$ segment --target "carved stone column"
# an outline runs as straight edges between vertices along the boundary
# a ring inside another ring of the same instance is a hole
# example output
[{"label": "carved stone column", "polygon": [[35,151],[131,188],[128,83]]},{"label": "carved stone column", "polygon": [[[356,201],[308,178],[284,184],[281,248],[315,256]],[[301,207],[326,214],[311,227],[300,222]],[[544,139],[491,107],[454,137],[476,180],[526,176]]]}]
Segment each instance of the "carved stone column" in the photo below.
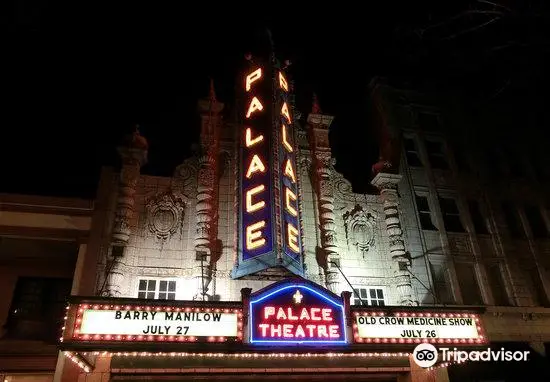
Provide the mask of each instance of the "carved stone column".
[{"label": "carved stone column", "polygon": [[214,227],[217,222],[217,204],[218,199],[217,190],[218,166],[219,130],[221,123],[221,112],[224,105],[216,100],[212,82],[209,99],[199,101],[198,105],[201,118],[201,144],[198,162],[198,178],[196,212],[195,250],[196,256],[193,271],[193,277],[195,281],[195,289],[194,300],[205,300],[208,289],[212,276],[212,251],[216,238],[214,233],[218,231]]},{"label": "carved stone column", "polygon": [[395,264],[394,273],[395,280],[401,305],[418,305],[412,288],[410,266],[411,268],[411,259],[405,248],[399,213],[398,211],[399,199],[397,191],[397,185],[402,175],[379,172],[374,178],[371,183],[380,190],[380,198],[383,204],[387,232],[389,239],[390,255]]},{"label": "carved stone column", "polygon": [[137,126],[136,130],[130,135],[126,137],[125,144],[117,149],[122,161],[122,167],[120,172],[118,190],[117,201],[111,243],[111,253],[107,267],[108,272],[107,277],[107,294],[115,297],[121,294],[120,289],[124,275],[123,268],[124,249],[128,242],[131,233],[130,222],[134,214],[135,195],[141,167],[147,162],[148,144],[146,139],[141,136]]},{"label": "carved stone column", "polygon": [[310,139],[310,144],[313,154],[313,170],[314,184],[317,192],[321,237],[321,253],[317,260],[319,264],[325,271],[326,287],[333,292],[340,293],[341,275],[339,270],[340,262],[340,257],[337,246],[337,239],[334,208],[334,186],[331,180],[334,162],[331,156],[331,152],[328,135],[330,126],[334,117],[322,114],[316,98],[314,97],[312,112],[309,114],[308,119]]}]

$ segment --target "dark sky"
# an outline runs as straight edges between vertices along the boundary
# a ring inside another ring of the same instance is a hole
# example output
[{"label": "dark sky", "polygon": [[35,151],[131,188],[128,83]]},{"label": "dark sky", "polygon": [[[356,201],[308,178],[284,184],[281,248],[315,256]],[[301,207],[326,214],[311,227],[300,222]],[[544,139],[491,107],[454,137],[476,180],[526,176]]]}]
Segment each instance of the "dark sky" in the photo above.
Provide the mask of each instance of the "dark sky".
[{"label": "dark sky", "polygon": [[[190,146],[198,137],[197,99],[207,95],[209,78],[214,77],[218,98],[231,108],[235,77],[246,52],[266,48],[266,26],[272,30],[277,56],[291,60],[299,108],[308,115],[312,91],[318,94],[323,111],[336,116],[331,136],[339,168],[355,182],[368,179],[370,166],[377,156],[376,146],[368,119],[368,85],[373,76],[384,76],[397,81],[436,87],[442,91],[457,91],[485,110],[509,110],[511,105],[521,105],[514,118],[528,107],[532,114],[547,107],[539,95],[548,83],[548,16],[542,2],[515,1],[391,1],[322,5],[300,5],[301,9],[289,2],[253,3],[247,7],[212,1],[163,5],[159,2],[68,2],[62,5],[53,1],[21,0],[7,3],[2,21],[6,28],[2,38],[2,135],[0,192],[9,192],[94,197],[100,166],[117,164],[115,147],[134,124],[139,123],[150,144],[149,161],[144,173],[169,176],[178,163],[190,155]],[[368,153],[357,165],[357,150]]]}]

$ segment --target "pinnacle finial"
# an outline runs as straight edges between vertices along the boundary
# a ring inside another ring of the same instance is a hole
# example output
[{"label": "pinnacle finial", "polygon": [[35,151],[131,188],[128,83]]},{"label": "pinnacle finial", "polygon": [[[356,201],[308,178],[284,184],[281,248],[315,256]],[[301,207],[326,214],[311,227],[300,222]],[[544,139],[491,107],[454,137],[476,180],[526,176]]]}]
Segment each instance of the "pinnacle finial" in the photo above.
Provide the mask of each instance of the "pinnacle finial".
[{"label": "pinnacle finial", "polygon": [[322,112],[321,108],[320,107],[316,93],[313,93],[312,112],[312,114],[321,114]]},{"label": "pinnacle finial", "polygon": [[213,78],[210,78],[209,98],[210,101],[214,103],[217,102]]}]

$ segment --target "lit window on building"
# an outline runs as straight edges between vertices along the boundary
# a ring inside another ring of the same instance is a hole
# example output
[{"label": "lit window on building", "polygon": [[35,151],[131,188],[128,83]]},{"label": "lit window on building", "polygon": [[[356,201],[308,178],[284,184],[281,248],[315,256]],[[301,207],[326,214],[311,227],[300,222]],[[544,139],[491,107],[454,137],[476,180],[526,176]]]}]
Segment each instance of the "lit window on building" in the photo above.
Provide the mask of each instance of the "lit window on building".
[{"label": "lit window on building", "polygon": [[139,281],[138,298],[154,299],[163,300],[176,300],[176,281],[172,280],[165,280],[143,279]]},{"label": "lit window on building", "polygon": [[358,305],[381,306],[385,306],[384,295],[383,290],[379,288],[354,288],[353,301],[353,305]]},{"label": "lit window on building", "polygon": [[407,161],[408,165],[414,167],[422,167],[423,165],[419,153],[417,146],[413,138],[404,138],[403,142]]},{"label": "lit window on building", "polygon": [[507,225],[508,231],[511,237],[516,238],[525,238],[525,232],[523,228],[519,219],[519,216],[515,208],[508,202],[502,202],[501,206],[506,225]]},{"label": "lit window on building", "polygon": [[428,200],[426,196],[421,196],[416,194],[415,196],[421,227],[424,230],[437,230],[435,226],[433,225]]},{"label": "lit window on building", "polygon": [[426,140],[425,143],[429,161],[432,168],[435,169],[447,170],[449,167],[445,152],[444,145],[442,141],[434,140]]},{"label": "lit window on building", "polygon": [[465,232],[463,225],[460,218],[460,214],[455,200],[451,198],[446,198],[440,197],[439,200],[442,216],[444,224],[446,231],[451,232]]},{"label": "lit window on building", "polygon": [[548,230],[546,225],[544,221],[539,208],[535,206],[530,206],[528,205],[524,207],[525,214],[529,223],[533,237],[536,238],[544,238],[548,236]]},{"label": "lit window on building", "polygon": [[480,234],[488,234],[487,224],[485,219],[481,212],[480,207],[478,202],[474,200],[469,200],[468,203],[469,210],[472,221],[474,227],[475,233]]},{"label": "lit window on building", "polygon": [[494,305],[503,306],[510,305],[509,299],[507,294],[503,277],[503,273],[501,268],[499,264],[491,264],[486,267],[486,271],[489,284],[493,297]]},{"label": "lit window on building", "polygon": [[455,268],[456,273],[464,305],[483,305],[483,301],[481,295],[477,278],[474,264],[456,263]]},{"label": "lit window on building", "polygon": [[6,327],[7,330],[6,337],[11,338],[35,340],[41,340],[49,342],[56,342],[58,330],[62,323],[65,311],[66,301],[70,293],[72,282],[70,279],[52,278],[41,278],[23,277],[18,279],[12,301]]}]

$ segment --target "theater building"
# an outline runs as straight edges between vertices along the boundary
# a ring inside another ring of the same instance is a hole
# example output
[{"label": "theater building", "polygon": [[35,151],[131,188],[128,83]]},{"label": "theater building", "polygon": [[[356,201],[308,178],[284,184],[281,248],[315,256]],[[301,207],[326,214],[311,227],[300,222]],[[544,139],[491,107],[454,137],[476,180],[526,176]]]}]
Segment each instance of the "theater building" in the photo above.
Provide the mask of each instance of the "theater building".
[{"label": "theater building", "polygon": [[[443,128],[433,129],[433,121],[445,125],[444,110],[424,101],[414,92],[398,90],[376,79],[371,85],[373,123],[380,148],[380,161],[372,166],[374,194],[356,194],[347,180],[335,170],[328,135],[334,117],[323,113],[316,99],[303,119],[293,103],[294,86],[286,67],[274,59],[249,59],[239,77],[238,117],[224,121],[225,108],[211,87],[209,96],[198,103],[201,125],[200,152],[175,168],[172,178],[141,174],[150,147],[137,129],[118,149],[122,162],[120,170],[103,170],[85,247],[79,252],[71,296],[58,332],[60,353],[55,370],[54,381],[221,380],[274,379],[291,380],[466,381],[494,372],[441,359],[427,369],[415,364],[413,350],[420,343],[465,350],[508,347],[530,349],[537,360],[544,359],[545,343],[550,341],[550,309],[545,307],[550,285],[547,270],[549,216],[541,186],[513,201],[529,201],[529,209],[511,209],[519,225],[513,228],[483,178],[469,179],[459,171],[458,151],[453,151]],[[523,229],[525,236],[516,240],[510,235],[514,228]]]}]

